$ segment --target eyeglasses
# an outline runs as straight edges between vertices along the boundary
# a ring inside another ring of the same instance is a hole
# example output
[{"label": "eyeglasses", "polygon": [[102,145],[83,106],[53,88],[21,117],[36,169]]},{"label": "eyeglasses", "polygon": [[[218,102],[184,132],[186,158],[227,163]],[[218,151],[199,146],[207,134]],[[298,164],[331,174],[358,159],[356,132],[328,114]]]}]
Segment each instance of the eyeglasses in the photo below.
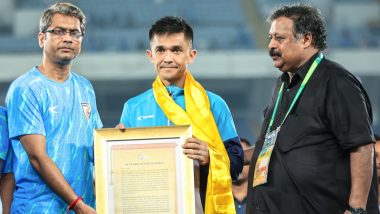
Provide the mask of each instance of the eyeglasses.
[{"label": "eyeglasses", "polygon": [[46,32],[50,33],[60,38],[63,38],[68,32],[71,37],[71,38],[75,40],[79,40],[84,34],[81,32],[77,30],[68,30],[60,28],[58,28],[54,29],[46,30]]}]

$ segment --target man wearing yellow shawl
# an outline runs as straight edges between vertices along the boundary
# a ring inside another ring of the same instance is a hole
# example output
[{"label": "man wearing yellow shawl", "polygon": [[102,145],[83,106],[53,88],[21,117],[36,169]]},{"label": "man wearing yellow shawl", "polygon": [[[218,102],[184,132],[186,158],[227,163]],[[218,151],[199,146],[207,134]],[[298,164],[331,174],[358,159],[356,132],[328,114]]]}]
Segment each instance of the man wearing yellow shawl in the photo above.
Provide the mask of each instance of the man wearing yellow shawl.
[{"label": "man wearing yellow shawl", "polygon": [[154,64],[157,75],[151,89],[129,100],[125,103],[119,127],[166,126],[192,124],[193,138],[189,138],[183,146],[184,153],[189,158],[194,160],[195,174],[196,209],[198,213],[212,214],[217,213],[235,213],[234,203],[231,188],[231,179],[237,179],[243,165],[243,152],[236,131],[231,114],[224,100],[219,96],[206,90],[195,80],[187,69],[187,65],[192,63],[197,53],[192,47],[193,37],[193,32],[191,28],[182,18],[168,16],[160,19],[153,24],[149,32],[150,48],[146,53],[152,64]]}]

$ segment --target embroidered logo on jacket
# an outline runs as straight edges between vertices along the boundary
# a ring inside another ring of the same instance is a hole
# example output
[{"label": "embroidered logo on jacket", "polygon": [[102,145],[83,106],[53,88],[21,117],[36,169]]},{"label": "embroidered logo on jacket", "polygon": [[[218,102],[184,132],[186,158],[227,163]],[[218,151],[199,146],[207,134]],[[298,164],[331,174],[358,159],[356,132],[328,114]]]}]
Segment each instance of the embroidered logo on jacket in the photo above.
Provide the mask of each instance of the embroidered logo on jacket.
[{"label": "embroidered logo on jacket", "polygon": [[153,113],[152,115],[148,115],[138,116],[137,119],[138,121],[150,118],[154,118],[155,116]]},{"label": "embroidered logo on jacket", "polygon": [[90,119],[91,115],[91,105],[88,103],[81,103],[82,108],[84,113],[87,120]]}]

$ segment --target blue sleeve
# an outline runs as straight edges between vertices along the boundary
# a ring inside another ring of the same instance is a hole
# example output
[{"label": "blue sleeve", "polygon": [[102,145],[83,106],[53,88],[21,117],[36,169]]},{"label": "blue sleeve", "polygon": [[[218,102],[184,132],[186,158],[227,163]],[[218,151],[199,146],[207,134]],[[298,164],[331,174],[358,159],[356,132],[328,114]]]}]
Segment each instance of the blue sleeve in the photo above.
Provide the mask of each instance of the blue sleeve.
[{"label": "blue sleeve", "polygon": [[244,162],[244,154],[240,141],[239,137],[237,137],[224,141],[224,144],[230,160],[230,169],[231,179],[234,180],[238,179],[239,176],[242,171]]},{"label": "blue sleeve", "polygon": [[95,115],[93,125],[94,123],[94,129],[99,129],[103,127],[103,125],[99,115],[98,111],[95,111]]},{"label": "blue sleeve", "polygon": [[97,108],[96,102],[94,102],[95,104],[94,108],[92,110],[93,118],[92,116],[93,124],[93,128],[95,129],[99,129],[103,127],[103,125],[98,111]]},{"label": "blue sleeve", "polygon": [[8,122],[9,134],[10,140],[21,135],[32,134],[37,134],[46,135],[42,115],[39,108],[39,104],[37,96],[33,92],[30,88],[26,87],[11,87],[8,92],[6,100],[6,106],[8,113]]},{"label": "blue sleeve", "polygon": [[244,155],[243,151],[233,120],[232,116],[228,107],[224,100],[220,97],[214,94],[209,94],[211,106],[211,110],[213,114],[216,123],[218,127],[218,129],[223,141],[230,160],[230,171],[232,180],[236,180],[241,172],[243,168],[244,159]]},{"label": "blue sleeve", "polygon": [[10,143],[9,138],[8,128],[7,119],[6,109],[2,107],[0,107],[0,147],[0,159],[5,160],[6,156],[7,156],[8,148]]},{"label": "blue sleeve", "polygon": [[126,127],[131,127],[130,118],[130,114],[128,109],[128,105],[127,101],[124,105],[122,114],[120,119],[120,123],[124,125]]},{"label": "blue sleeve", "polygon": [[89,86],[89,93],[91,96],[90,101],[92,106],[91,109],[91,117],[94,130],[95,129],[99,129],[103,127],[103,124],[100,117],[97,106],[95,92],[91,83],[89,80],[86,80],[86,81]]},{"label": "blue sleeve", "polygon": [[9,173],[13,173],[13,161],[14,155],[13,151],[12,146],[9,146],[8,152],[4,163],[4,166],[1,172],[3,174]]}]

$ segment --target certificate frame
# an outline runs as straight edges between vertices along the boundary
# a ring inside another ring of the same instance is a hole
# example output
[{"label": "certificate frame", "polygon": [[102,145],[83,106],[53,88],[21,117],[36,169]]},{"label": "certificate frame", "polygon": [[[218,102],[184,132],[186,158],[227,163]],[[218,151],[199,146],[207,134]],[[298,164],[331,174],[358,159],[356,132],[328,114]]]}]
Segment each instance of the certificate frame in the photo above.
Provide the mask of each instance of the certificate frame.
[{"label": "certificate frame", "polygon": [[184,126],[147,127],[119,129],[115,128],[110,128],[96,129],[94,132],[94,153],[95,175],[96,205],[96,209],[98,213],[132,213],[137,210],[141,213],[160,213],[187,213],[191,214],[195,213],[194,178],[193,160],[186,157],[183,153],[182,145],[186,139],[192,136],[191,126],[186,125]]}]

